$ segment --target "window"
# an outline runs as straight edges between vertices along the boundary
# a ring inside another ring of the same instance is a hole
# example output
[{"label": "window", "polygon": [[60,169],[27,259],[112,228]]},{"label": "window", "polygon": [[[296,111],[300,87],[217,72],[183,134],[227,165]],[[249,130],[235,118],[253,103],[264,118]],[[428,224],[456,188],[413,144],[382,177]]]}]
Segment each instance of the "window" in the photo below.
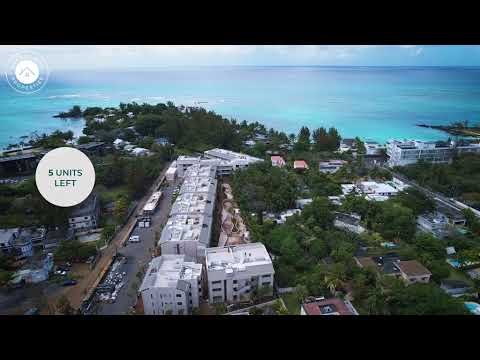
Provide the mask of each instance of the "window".
[{"label": "window", "polygon": [[233,280],[233,284],[237,284],[238,281],[237,280]]},{"label": "window", "polygon": [[184,304],[181,302],[177,302],[177,305],[181,305],[180,306]]},{"label": "window", "polygon": [[271,274],[265,274],[267,275],[262,275],[262,278],[270,278],[271,276]]},{"label": "window", "polygon": [[220,291],[223,289],[221,288],[215,288],[211,291]]},{"label": "window", "polygon": [[216,284],[220,284],[221,282],[221,280],[217,280],[219,281],[214,281],[213,280],[212,285]]},{"label": "window", "polygon": [[181,294],[176,294],[176,297],[179,298],[181,297]]},{"label": "window", "polygon": [[153,299],[153,294],[151,294],[151,299]]},{"label": "window", "polygon": [[234,286],[233,291],[237,291],[237,287],[235,287]]}]

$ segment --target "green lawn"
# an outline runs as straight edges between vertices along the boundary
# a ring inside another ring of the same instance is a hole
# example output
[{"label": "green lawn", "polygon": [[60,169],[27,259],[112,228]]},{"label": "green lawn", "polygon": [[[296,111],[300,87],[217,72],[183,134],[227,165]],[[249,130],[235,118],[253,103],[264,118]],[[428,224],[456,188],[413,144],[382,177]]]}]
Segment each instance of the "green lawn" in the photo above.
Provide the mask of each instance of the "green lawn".
[{"label": "green lawn", "polygon": [[300,313],[300,306],[301,304],[297,301],[296,294],[294,293],[288,293],[280,296],[284,302],[287,308],[290,315],[299,315]]},{"label": "green lawn", "polygon": [[118,186],[110,188],[107,188],[103,186],[100,186],[97,188],[100,194],[100,196],[104,204],[109,203],[115,201],[123,195],[127,195],[127,190],[126,186]]},{"label": "green lawn", "polygon": [[473,281],[463,272],[457,269],[451,268],[449,277],[446,279],[450,280],[454,280],[461,281],[468,283],[469,285],[473,285]]}]

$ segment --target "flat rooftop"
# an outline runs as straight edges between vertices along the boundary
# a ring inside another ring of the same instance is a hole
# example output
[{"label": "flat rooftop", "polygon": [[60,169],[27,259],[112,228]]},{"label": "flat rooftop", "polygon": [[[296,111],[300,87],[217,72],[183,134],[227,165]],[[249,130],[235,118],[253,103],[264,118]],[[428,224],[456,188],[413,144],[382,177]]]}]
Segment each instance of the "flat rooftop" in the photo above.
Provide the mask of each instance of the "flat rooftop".
[{"label": "flat rooftop", "polygon": [[170,214],[199,214],[211,216],[213,211],[215,197],[215,193],[183,193],[177,197],[171,209]]},{"label": "flat rooftop", "polygon": [[208,246],[209,238],[207,235],[212,222],[212,218],[201,215],[183,214],[178,214],[170,217],[163,229],[159,242],[161,244],[170,241],[197,241]]},{"label": "flat rooftop", "polygon": [[215,166],[208,164],[204,164],[203,159],[200,163],[190,166],[185,172],[184,178],[192,177],[196,177],[209,178],[214,179],[216,175],[216,166]]},{"label": "flat rooftop", "polygon": [[162,256],[154,258],[150,263],[147,271],[140,288],[140,292],[152,288],[177,288],[180,280],[186,281],[199,278],[201,276],[202,266],[201,264],[197,264],[193,262],[185,262],[185,255],[162,255]]},{"label": "flat rooftop", "polygon": [[228,150],[216,148],[210,150],[204,151],[205,155],[214,157],[229,161],[236,160],[245,160],[249,162],[262,161],[262,159],[261,159],[244,154],[235,152]]},{"label": "flat rooftop", "polygon": [[208,178],[196,177],[186,177],[180,189],[180,194],[189,193],[215,193],[217,185],[217,180]]},{"label": "flat rooftop", "polygon": [[351,304],[347,304],[351,306],[347,306],[346,302],[341,299],[337,298],[333,298],[329,299],[321,300],[317,301],[308,303],[301,304],[307,315],[358,315]]},{"label": "flat rooftop", "polygon": [[270,256],[264,245],[260,243],[252,243],[250,244],[246,244],[224,247],[208,248],[206,251],[206,265],[208,270],[222,270],[241,271],[250,266],[269,265],[273,268]]}]

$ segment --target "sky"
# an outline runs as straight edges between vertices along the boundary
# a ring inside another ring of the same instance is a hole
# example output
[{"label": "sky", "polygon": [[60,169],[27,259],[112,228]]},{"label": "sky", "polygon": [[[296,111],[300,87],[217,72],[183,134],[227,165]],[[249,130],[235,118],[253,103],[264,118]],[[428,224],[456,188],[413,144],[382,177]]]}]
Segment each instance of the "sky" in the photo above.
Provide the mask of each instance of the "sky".
[{"label": "sky", "polygon": [[31,51],[42,55],[52,70],[98,69],[143,68],[173,66],[256,66],[332,65],[337,66],[480,66],[480,46],[467,46],[451,45],[447,46],[431,45],[268,45],[152,45],[145,46],[125,45],[58,45],[26,46],[0,45],[0,70],[5,71],[9,58],[20,52]]}]

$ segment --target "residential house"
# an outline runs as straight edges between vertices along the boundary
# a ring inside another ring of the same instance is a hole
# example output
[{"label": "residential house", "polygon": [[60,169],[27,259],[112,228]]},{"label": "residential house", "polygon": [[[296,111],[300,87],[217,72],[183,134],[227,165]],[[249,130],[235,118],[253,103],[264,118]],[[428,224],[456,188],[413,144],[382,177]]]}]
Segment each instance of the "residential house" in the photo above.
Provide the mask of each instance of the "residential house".
[{"label": "residential house", "polygon": [[441,281],[440,288],[444,291],[449,295],[453,297],[459,297],[468,295],[473,296],[479,296],[475,292],[472,286],[463,281],[455,280],[450,280],[446,279]]},{"label": "residential house", "polygon": [[367,230],[361,226],[361,219],[360,215],[351,213],[352,214],[336,213],[334,221],[334,226],[340,229],[349,231],[357,234],[361,234]]},{"label": "residential house", "polygon": [[259,243],[244,244],[232,246],[211,248],[206,249],[206,265],[209,293],[209,298],[210,304],[219,303],[232,303],[250,299],[253,292],[257,289],[263,287],[273,288],[274,274],[274,270],[270,256],[263,244]]},{"label": "residential house", "polygon": [[300,315],[359,315],[357,311],[349,300],[345,300],[338,298],[332,298],[328,299],[319,300],[302,304],[300,310]]},{"label": "residential house", "polygon": [[113,143],[114,147],[118,150],[123,148],[125,145],[130,144],[130,143],[119,138],[117,138]]},{"label": "residential house", "polygon": [[306,161],[302,160],[295,160],[294,163],[294,169],[297,170],[305,170],[309,169],[309,167]]},{"label": "residential house", "polygon": [[298,199],[295,201],[296,207],[296,208],[301,209],[302,209],[307,205],[312,203],[313,201],[313,199],[311,198],[307,198],[303,199]]},{"label": "residential house", "polygon": [[100,212],[100,207],[98,197],[94,192],[88,198],[78,205],[73,208],[70,214],[68,221],[69,228],[74,230],[76,232],[85,231],[97,228]]},{"label": "residential house", "polygon": [[276,155],[272,156],[271,155],[271,160],[272,166],[279,167],[284,167],[286,164],[285,160],[280,156]]},{"label": "residential house", "polygon": [[438,238],[443,238],[449,234],[450,225],[447,217],[441,213],[435,212],[433,213],[426,213],[421,215],[417,217],[417,228],[421,231],[431,234]]},{"label": "residential house", "polygon": [[466,272],[471,279],[480,279],[480,268],[476,268],[468,270]]},{"label": "residential house", "polygon": [[245,142],[244,140],[244,145],[248,147],[252,147],[255,146],[256,142],[253,140],[246,140]]},{"label": "residential house", "polygon": [[399,270],[402,278],[404,279],[407,284],[418,283],[428,283],[432,274],[429,270],[425,268],[422,264],[415,260],[411,260],[407,261],[400,261],[395,264]]},{"label": "residential house", "polygon": [[148,149],[143,148],[139,147],[136,147],[131,150],[131,154],[138,157],[144,156],[148,156],[150,153]]},{"label": "residential house", "polygon": [[339,150],[339,152],[356,151],[357,149],[357,144],[356,139],[350,138],[343,138],[345,139],[341,139]]},{"label": "residential house", "polygon": [[202,265],[194,262],[187,261],[185,255],[162,255],[151,260],[142,283],[139,290],[142,296],[144,312],[147,315],[187,315],[192,313],[192,310],[199,307],[200,300],[203,296],[202,285]]},{"label": "residential house", "polygon": [[370,268],[382,273],[385,275],[391,275],[389,276],[399,277],[401,276],[400,271],[396,265],[400,261],[400,257],[395,253],[388,253],[382,256],[368,257],[354,257],[354,259],[360,268]]}]

